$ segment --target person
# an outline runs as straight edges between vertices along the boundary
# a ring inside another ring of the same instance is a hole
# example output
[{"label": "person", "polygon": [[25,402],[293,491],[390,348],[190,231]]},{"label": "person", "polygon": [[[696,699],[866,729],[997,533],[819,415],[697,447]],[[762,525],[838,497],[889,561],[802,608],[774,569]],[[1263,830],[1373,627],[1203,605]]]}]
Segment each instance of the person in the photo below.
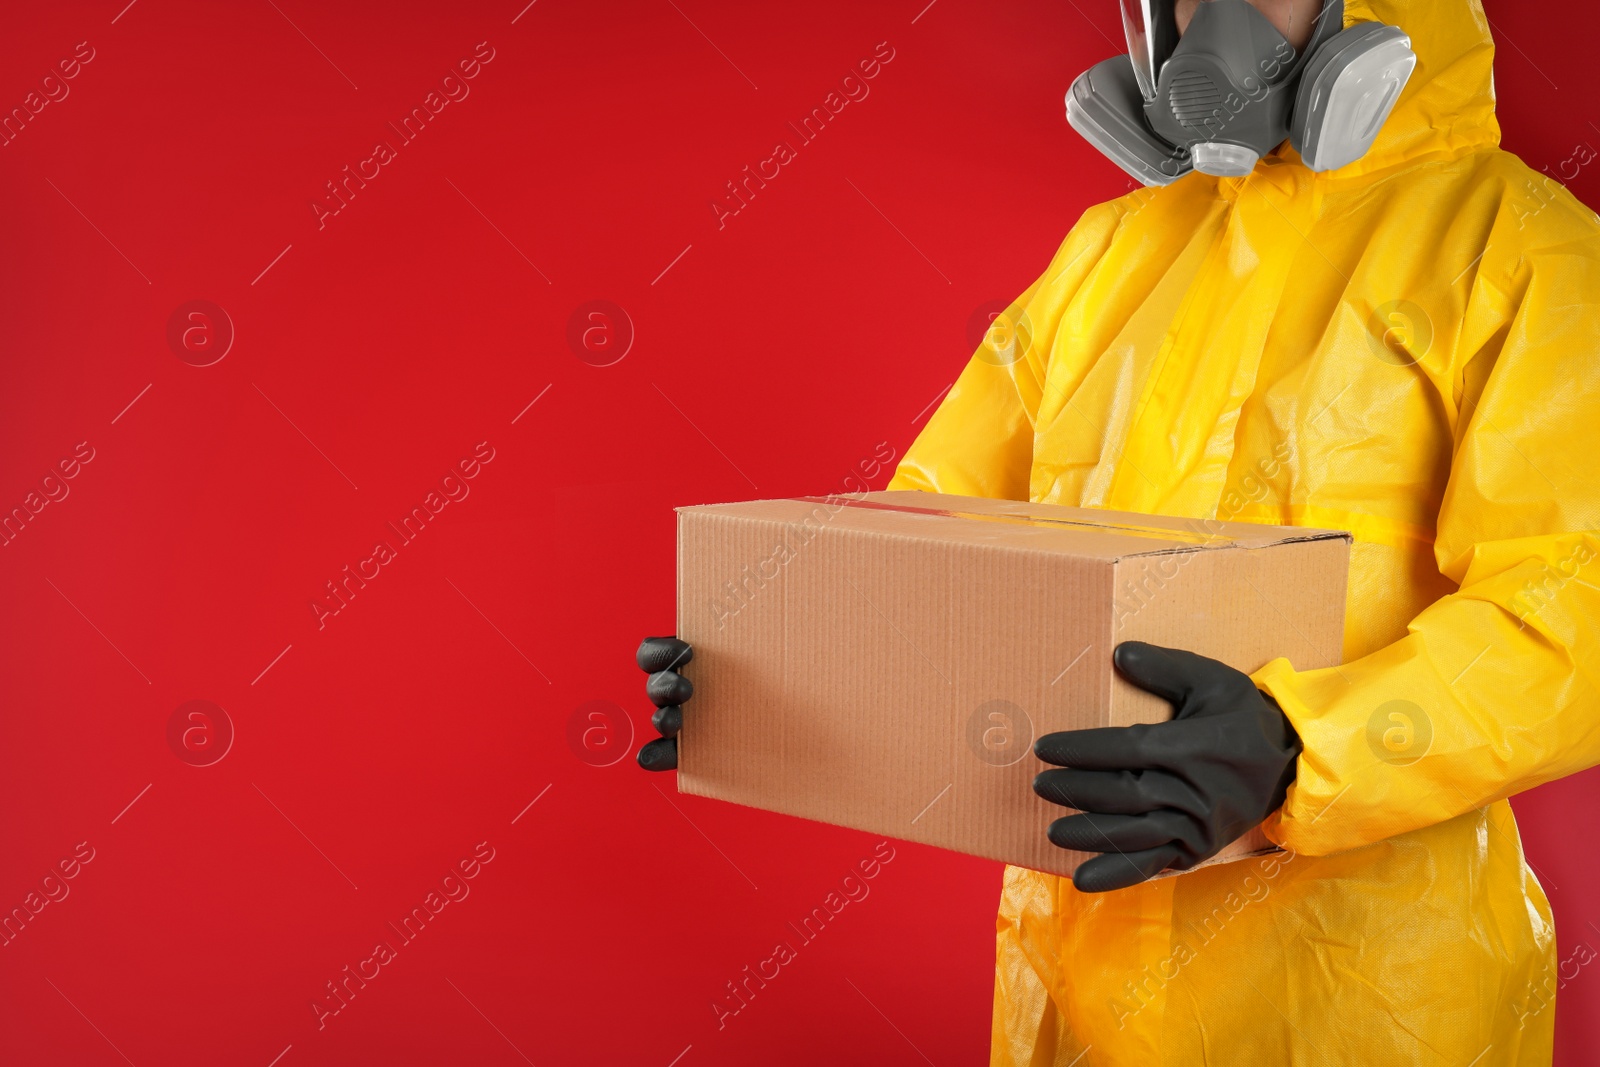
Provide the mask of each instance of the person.
[{"label": "person", "polygon": [[[1339,26],[1381,23],[1403,29],[1416,66],[1362,155],[1315,171],[1290,143],[1279,143],[1234,177],[1189,170],[1086,211],[1043,273],[1007,313],[1012,336],[979,349],[899,466],[889,488],[1345,530],[1354,534],[1342,666],[1304,671],[1278,659],[1248,677],[1183,651],[1121,646],[1118,669],[1174,702],[1179,718],[1114,738],[1043,737],[1040,793],[1090,813],[1111,831],[1076,824],[1059,844],[1099,850],[1106,865],[1140,868],[1087,886],[1031,870],[1007,868],[998,918],[991,1062],[1008,1067],[1081,1064],[1549,1064],[1557,976],[1551,908],[1523,853],[1508,796],[1600,762],[1600,481],[1591,455],[1600,409],[1600,220],[1556,182],[1499,148],[1489,24],[1478,0],[1346,0]],[[663,733],[675,732],[688,694],[687,645],[657,639],[639,652]],[[1152,879],[1156,860],[1181,870],[1254,809],[1283,851]],[[1308,8],[1298,0],[1251,0],[1287,39]],[[640,763],[664,769],[676,763],[670,735],[645,746]],[[1595,154],[1582,146],[1556,169],[1568,179]],[[1167,0],[1179,16],[1226,0]]]}]

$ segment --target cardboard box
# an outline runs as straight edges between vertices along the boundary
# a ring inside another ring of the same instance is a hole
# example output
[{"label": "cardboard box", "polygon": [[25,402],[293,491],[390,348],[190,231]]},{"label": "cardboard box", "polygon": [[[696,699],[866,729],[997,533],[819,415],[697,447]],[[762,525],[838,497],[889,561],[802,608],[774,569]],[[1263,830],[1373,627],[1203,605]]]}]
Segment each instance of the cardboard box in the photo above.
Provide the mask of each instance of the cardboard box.
[{"label": "cardboard box", "polygon": [[[1131,639],[1190,649],[1250,672],[1281,655],[1303,670],[1340,663],[1350,535],[1341,532],[1176,518],[909,492],[879,492],[850,497],[781,499],[678,508],[678,634],[695,648],[685,673],[695,685],[679,741],[679,791],[932,845],[1063,875],[1089,856],[1051,846],[1045,828],[1067,810],[1036,797],[1030,783],[1045,766],[1030,752],[1034,738],[1051,731],[1165,720],[1171,706],[1123,681],[1110,664],[1114,644]],[[1236,858],[1272,847],[1256,829],[1217,858]]]}]

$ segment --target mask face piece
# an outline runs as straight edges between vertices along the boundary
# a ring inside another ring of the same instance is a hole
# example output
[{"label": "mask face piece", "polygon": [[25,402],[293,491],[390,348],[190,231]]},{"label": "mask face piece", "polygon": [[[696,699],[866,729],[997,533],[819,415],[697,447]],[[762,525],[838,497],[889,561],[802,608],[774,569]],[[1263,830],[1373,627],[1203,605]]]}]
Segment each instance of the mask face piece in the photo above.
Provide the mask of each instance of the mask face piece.
[{"label": "mask face piece", "polygon": [[1289,138],[1311,170],[1325,170],[1344,165],[1365,154],[1389,114],[1415,63],[1408,37],[1396,27],[1366,22],[1342,31],[1343,0],[1326,0],[1306,48],[1298,53],[1266,16],[1245,0],[1202,0],[1180,38],[1175,17],[1176,0],[1119,0],[1130,53],[1096,65],[1076,80],[1067,96],[1067,117],[1073,128],[1144,185],[1165,185],[1193,169],[1217,176],[1249,175],[1259,158]]},{"label": "mask face piece", "polygon": [[1208,0],[1199,4],[1186,31],[1158,72],[1155,97],[1146,104],[1145,113],[1151,129],[1161,138],[1189,150],[1199,171],[1221,176],[1248,175],[1259,158],[1287,138],[1300,56],[1269,20],[1246,0]]}]

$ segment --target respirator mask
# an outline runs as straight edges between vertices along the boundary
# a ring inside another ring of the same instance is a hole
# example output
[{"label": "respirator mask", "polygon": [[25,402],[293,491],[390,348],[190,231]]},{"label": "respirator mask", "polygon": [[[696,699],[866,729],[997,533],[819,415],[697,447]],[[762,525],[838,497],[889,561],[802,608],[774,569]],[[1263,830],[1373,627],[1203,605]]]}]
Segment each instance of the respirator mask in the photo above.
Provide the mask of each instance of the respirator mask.
[{"label": "respirator mask", "polygon": [[1245,0],[1202,0],[1180,38],[1173,0],[1120,0],[1129,52],[1101,62],[1078,77],[1066,96],[1067,119],[1074,129],[1135,179],[1147,185],[1167,185],[1194,169],[1213,176],[1243,176],[1287,137],[1311,171],[1328,171],[1350,163],[1367,153],[1417,63],[1408,35],[1397,26],[1367,21],[1343,29],[1343,0],[1325,0],[1308,43],[1298,52],[1268,18]]}]

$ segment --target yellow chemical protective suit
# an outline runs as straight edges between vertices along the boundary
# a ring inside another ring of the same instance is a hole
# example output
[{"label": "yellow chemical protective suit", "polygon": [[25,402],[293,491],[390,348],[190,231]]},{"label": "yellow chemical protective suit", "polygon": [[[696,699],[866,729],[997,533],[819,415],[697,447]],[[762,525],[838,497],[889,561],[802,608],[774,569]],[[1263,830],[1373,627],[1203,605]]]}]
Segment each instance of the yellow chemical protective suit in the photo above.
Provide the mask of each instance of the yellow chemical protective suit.
[{"label": "yellow chemical protective suit", "polygon": [[1267,828],[1285,854],[1219,865],[1104,895],[1079,894],[1066,878],[1008,868],[999,915],[992,1062],[1007,1065],[1494,1065],[1550,1062],[1556,982],[1551,909],[1524,857],[1507,796],[1600,762],[1600,477],[1600,220],[1551,179],[1497,148],[1490,30],[1478,0],[1348,0],[1345,20],[1392,22],[1410,33],[1420,62],[1371,152],[1343,169],[1316,175],[1285,145],[1241,179],[1194,175],[1090,209],[1013,311],[1017,344],[993,331],[903,461],[889,487],[1346,530],[1355,534],[1342,668],[1301,671],[1279,659],[1253,676],[1279,703],[1305,742],[1293,788]]}]

